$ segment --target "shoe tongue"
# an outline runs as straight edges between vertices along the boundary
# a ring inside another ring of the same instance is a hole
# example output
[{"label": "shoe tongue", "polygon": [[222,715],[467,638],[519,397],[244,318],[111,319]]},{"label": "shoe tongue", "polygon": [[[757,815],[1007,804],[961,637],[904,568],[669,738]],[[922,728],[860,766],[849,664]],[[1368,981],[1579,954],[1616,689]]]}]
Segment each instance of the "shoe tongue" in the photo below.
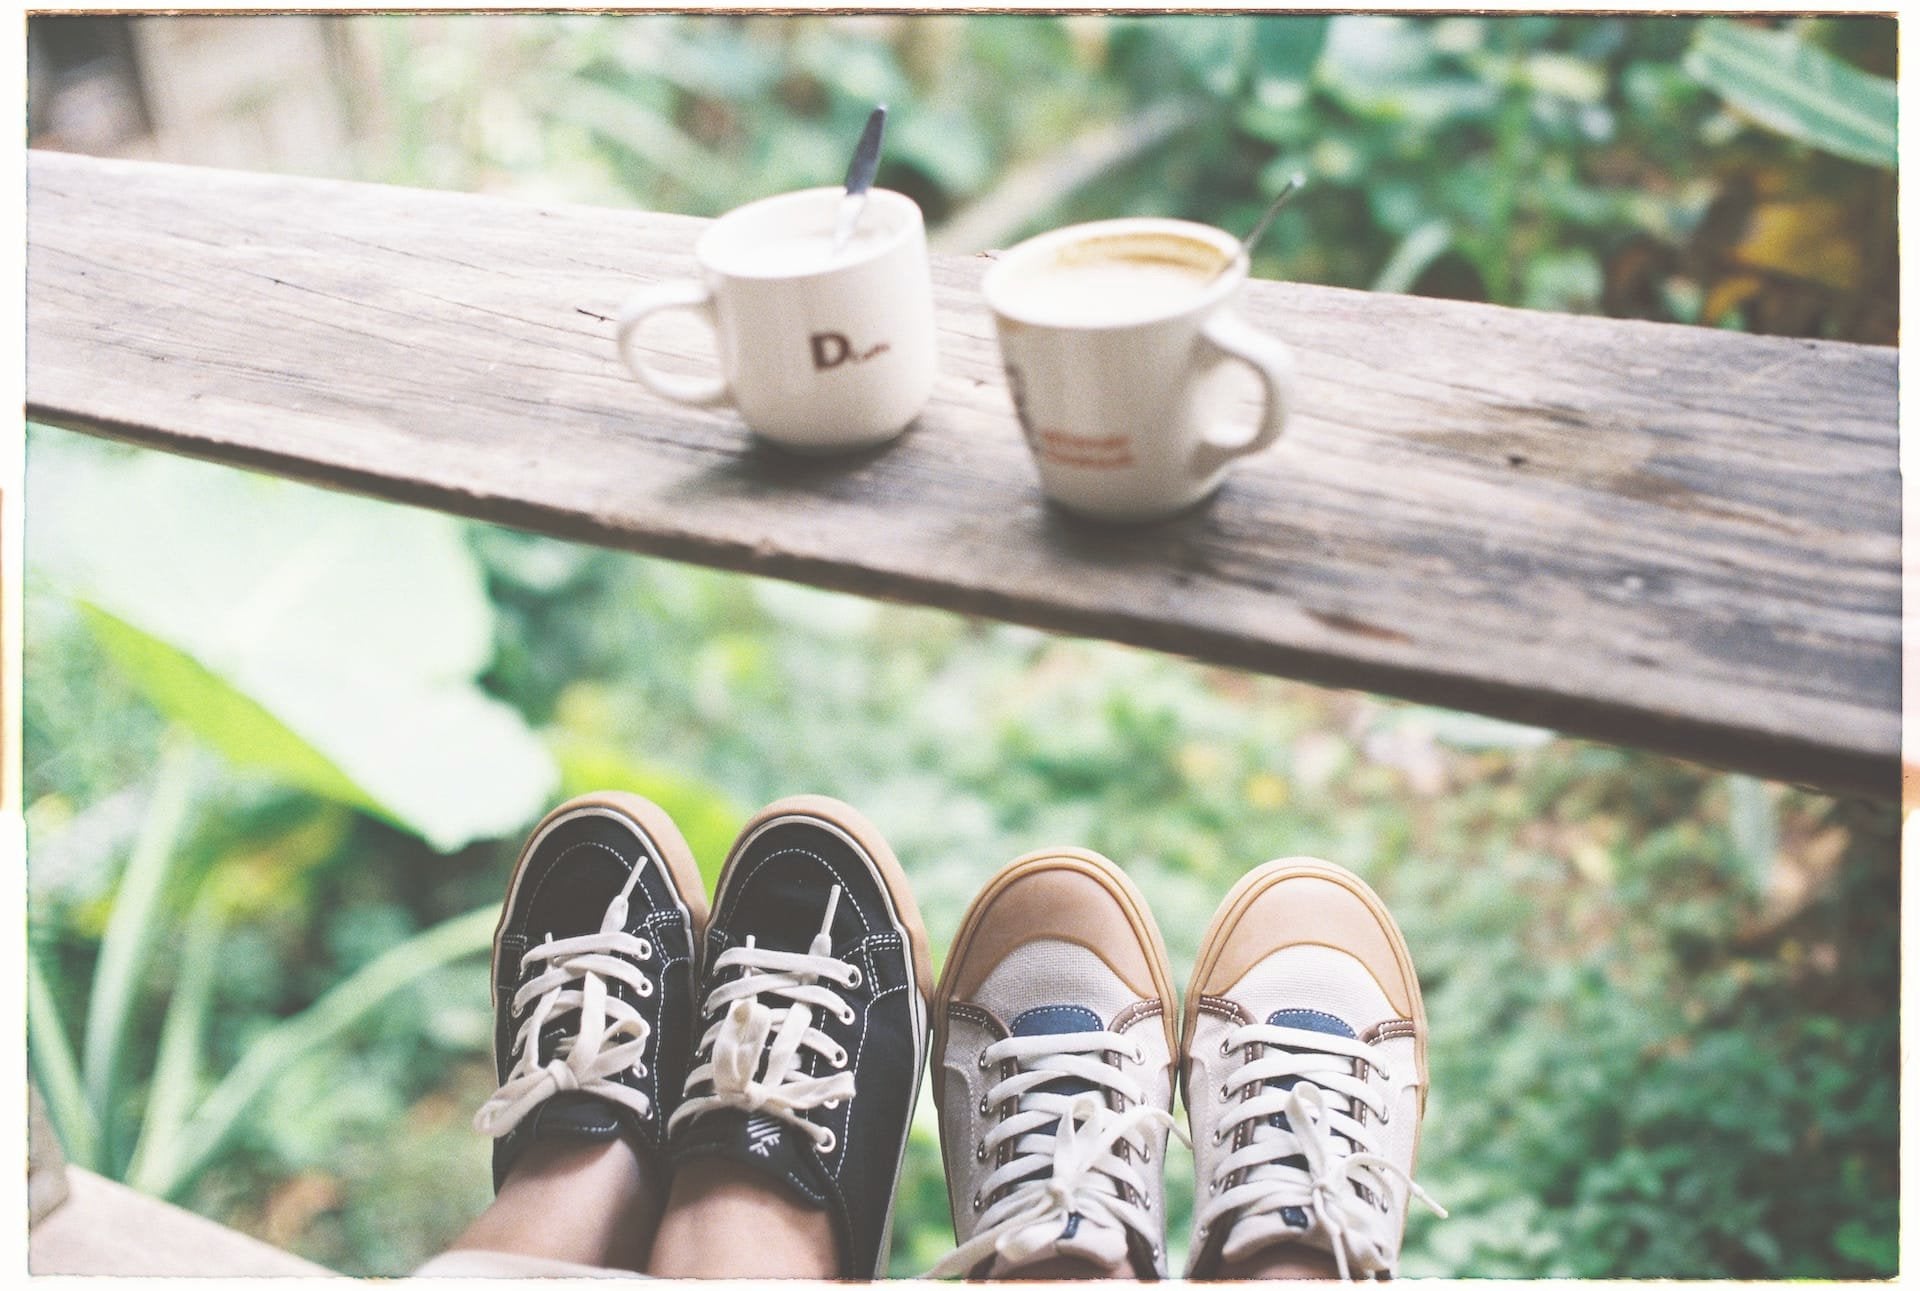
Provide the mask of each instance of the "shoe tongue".
[{"label": "shoe tongue", "polygon": [[[1244,1218],[1234,1224],[1225,1241],[1221,1255],[1230,1261],[1278,1242],[1293,1241],[1312,1248],[1330,1251],[1332,1241],[1305,1207],[1282,1206],[1278,1210]],[[1266,1024],[1356,1039],[1355,1031],[1339,1018],[1317,1010],[1287,1007],[1272,1012]],[[1298,1083],[1299,1076],[1284,1076],[1267,1081],[1267,1086],[1288,1091]],[[1280,1159],[1278,1164],[1306,1170],[1306,1158],[1298,1154]],[[1276,1128],[1290,1129],[1284,1113],[1276,1113],[1268,1122]],[[1276,1046],[1296,1053],[1302,1050],[1289,1046]]]},{"label": "shoe tongue", "polygon": [[824,1199],[828,1194],[828,1180],[812,1138],[790,1124],[766,1114],[722,1107],[699,1116],[688,1125],[683,1137],[676,1137],[673,1152],[676,1162],[699,1156],[714,1156],[742,1164],[776,1181],[781,1191],[814,1208],[824,1208]]},{"label": "shoe tongue", "polygon": [[[1037,1250],[1018,1260],[996,1257],[990,1275],[1001,1278],[1044,1260],[1060,1257],[1086,1260],[1103,1269],[1127,1261],[1128,1252],[1124,1234],[1114,1225],[1094,1222],[1077,1213],[1070,1214],[1056,1235]],[[1015,1016],[1009,1024],[1009,1036],[1028,1037],[1105,1031],[1105,1027],[1097,1013],[1081,1005],[1057,1004],[1032,1007]],[[1065,1096],[1096,1090],[1093,1083],[1083,1078],[1063,1075],[1043,1083],[1036,1089]],[[1035,1133],[1055,1133],[1050,1130]]]},{"label": "shoe tongue", "polygon": [[539,1105],[527,1118],[526,1127],[529,1138],[537,1142],[597,1141],[618,1137],[626,1126],[622,1110],[614,1104],[595,1095],[574,1091],[564,1091],[555,1094]]},{"label": "shoe tongue", "polygon": [[[1032,1007],[1015,1016],[1009,1025],[1009,1034],[1013,1037],[1028,1037],[1105,1031],[1103,1023],[1094,1011],[1081,1005],[1058,1004]],[[1080,1077],[1060,1076],[1044,1083],[1036,1088],[1049,1092],[1066,1095],[1090,1091],[1095,1088],[1092,1083]]]}]

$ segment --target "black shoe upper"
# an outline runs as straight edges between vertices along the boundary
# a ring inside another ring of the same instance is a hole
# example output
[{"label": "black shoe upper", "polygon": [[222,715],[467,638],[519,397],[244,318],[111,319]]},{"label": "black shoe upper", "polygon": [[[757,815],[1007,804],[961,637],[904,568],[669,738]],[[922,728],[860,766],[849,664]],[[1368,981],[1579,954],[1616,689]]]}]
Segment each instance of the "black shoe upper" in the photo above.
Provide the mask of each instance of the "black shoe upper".
[{"label": "black shoe upper", "polygon": [[[832,1132],[831,1146],[823,1151],[812,1136],[768,1114],[729,1104],[694,1113],[673,1129],[670,1152],[676,1165],[704,1156],[737,1161],[778,1180],[791,1194],[828,1210],[835,1226],[844,1277],[868,1279],[883,1273],[893,1197],[925,1054],[924,983],[913,982],[910,931],[891,907],[884,881],[862,847],[847,836],[809,817],[776,817],[737,844],[722,878],[707,936],[700,999],[704,1006],[714,988],[749,971],[742,966],[716,967],[724,952],[753,942],[762,949],[806,954],[822,928],[834,885],[842,889],[829,927],[830,956],[860,970],[854,985],[831,984],[847,1015],[813,1007],[811,1024],[839,1047],[853,1076],[853,1095],[837,1103],[798,1109],[801,1119]],[[691,1062],[696,1068],[712,1059],[712,1029],[728,1012],[724,1007],[701,1018]],[[837,1069],[826,1057],[802,1049],[799,1066],[807,1077],[831,1077]],[[712,1078],[690,1083],[687,1101],[716,1093]],[[789,1001],[770,992],[757,998],[770,1007],[784,1011]],[[761,1052],[753,1077],[763,1078],[768,1045]]]},{"label": "black shoe upper", "polygon": [[[643,995],[613,976],[602,975],[609,996],[629,1002],[649,1027],[639,1071],[629,1068],[607,1078],[647,1096],[648,1114],[587,1091],[556,1091],[494,1144],[493,1172],[496,1191],[530,1141],[607,1139],[623,1134],[639,1152],[657,1151],[663,1147],[667,1120],[679,1100],[693,1036],[693,932],[691,918],[654,841],[640,824],[608,804],[579,804],[559,810],[545,822],[522,859],[494,945],[495,1074],[504,1084],[515,1064],[514,1044],[525,1014],[514,1016],[514,996],[544,966],[523,961],[527,950],[538,945],[599,932],[611,906],[639,864],[620,929],[648,944],[649,954],[617,956],[638,967],[652,989]],[[582,1016],[577,1008],[558,1010],[537,1038],[541,1064],[554,1061],[563,1043],[578,1034]]]}]

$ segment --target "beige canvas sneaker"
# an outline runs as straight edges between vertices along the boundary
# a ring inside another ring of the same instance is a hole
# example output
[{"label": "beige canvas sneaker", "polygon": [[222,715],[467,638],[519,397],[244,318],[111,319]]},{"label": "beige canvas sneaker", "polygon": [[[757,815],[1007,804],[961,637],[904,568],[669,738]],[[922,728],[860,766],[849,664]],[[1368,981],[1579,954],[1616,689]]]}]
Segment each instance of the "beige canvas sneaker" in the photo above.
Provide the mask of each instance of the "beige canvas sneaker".
[{"label": "beige canvas sneaker", "polygon": [[1344,1277],[1391,1277],[1397,1263],[1410,1195],[1434,1205],[1412,1180],[1426,1090],[1426,1020],[1411,958],[1402,935],[1377,895],[1356,875],[1330,862],[1298,858],[1268,862],[1241,879],[1218,910],[1202,942],[1184,1013],[1182,1081],[1196,1161],[1195,1222],[1187,1276],[1218,1277],[1223,1264],[1283,1242],[1329,1253]]},{"label": "beige canvas sneaker", "polygon": [[934,998],[935,1092],[957,1248],[931,1275],[1010,1276],[1046,1260],[1064,1257],[1146,1278],[1165,1277],[1163,1157],[1170,1130],[1176,1002],[1164,944],[1142,896],[1116,864],[1090,851],[1064,848],[1034,852],[1011,863],[990,881],[966,912]]}]

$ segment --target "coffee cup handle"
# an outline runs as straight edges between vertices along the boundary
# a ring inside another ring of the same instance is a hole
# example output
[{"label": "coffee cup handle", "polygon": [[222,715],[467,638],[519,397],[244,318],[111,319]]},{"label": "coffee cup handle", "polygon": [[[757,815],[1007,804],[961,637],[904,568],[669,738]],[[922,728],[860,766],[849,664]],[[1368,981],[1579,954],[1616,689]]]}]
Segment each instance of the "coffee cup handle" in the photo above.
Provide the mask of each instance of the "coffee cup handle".
[{"label": "coffee cup handle", "polygon": [[698,407],[731,403],[731,390],[725,377],[689,377],[660,372],[639,361],[632,348],[632,340],[645,320],[657,313],[675,310],[699,314],[717,331],[718,326],[710,291],[705,284],[693,280],[660,285],[631,298],[619,313],[617,345],[622,360],[635,377],[657,396]]},{"label": "coffee cup handle", "polygon": [[1282,432],[1292,403],[1294,359],[1285,344],[1260,332],[1234,313],[1223,311],[1212,316],[1202,327],[1201,338],[1216,354],[1215,361],[1237,360],[1254,369],[1266,389],[1260,421],[1251,436],[1233,443],[1214,438],[1214,428],[1208,428],[1194,450],[1189,465],[1196,479],[1209,477],[1234,458],[1262,451],[1276,441]]}]

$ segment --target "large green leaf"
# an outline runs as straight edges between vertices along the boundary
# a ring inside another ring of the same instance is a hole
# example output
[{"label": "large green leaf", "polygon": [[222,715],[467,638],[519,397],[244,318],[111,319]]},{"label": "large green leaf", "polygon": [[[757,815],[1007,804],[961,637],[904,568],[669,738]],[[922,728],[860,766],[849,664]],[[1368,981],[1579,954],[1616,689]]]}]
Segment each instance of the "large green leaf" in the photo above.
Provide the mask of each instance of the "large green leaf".
[{"label": "large green leaf", "polygon": [[1725,21],[1702,22],[1685,62],[1687,70],[1745,114],[1777,132],[1839,156],[1892,170],[1897,166],[1897,99],[1893,81],[1860,71],[1789,31],[1762,29]]},{"label": "large green leaf", "polygon": [[108,456],[36,430],[30,464],[29,558],[34,568],[87,608],[86,618],[110,655],[153,703],[240,765],[258,768],[317,794],[377,813],[444,850],[509,832],[536,815],[557,781],[552,759],[515,711],[477,689],[473,680],[492,654],[492,613],[478,568],[454,520],[160,455]]}]

